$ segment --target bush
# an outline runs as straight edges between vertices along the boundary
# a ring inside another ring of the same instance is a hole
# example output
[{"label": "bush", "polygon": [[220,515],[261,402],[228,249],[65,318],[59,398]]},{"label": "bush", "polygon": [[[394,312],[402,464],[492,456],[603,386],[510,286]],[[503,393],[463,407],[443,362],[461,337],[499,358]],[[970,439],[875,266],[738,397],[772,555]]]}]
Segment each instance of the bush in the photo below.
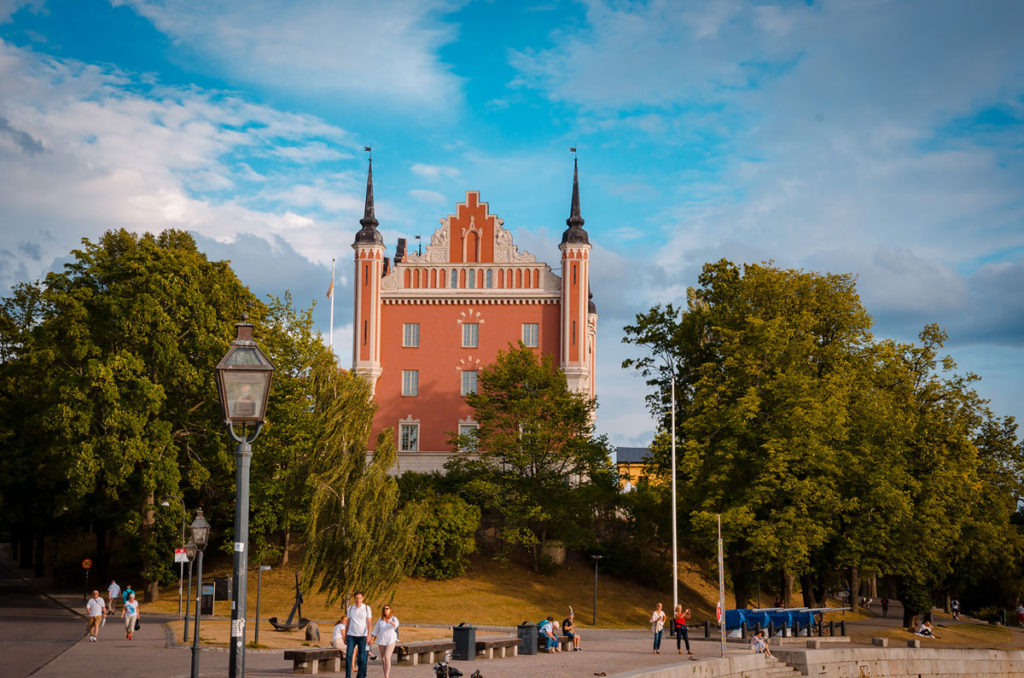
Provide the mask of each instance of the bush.
[{"label": "bush", "polygon": [[414,572],[415,576],[438,580],[453,578],[465,574],[468,556],[476,550],[475,533],[480,524],[481,510],[457,496],[448,494],[424,499],[424,513],[417,529],[420,551],[420,556]]}]

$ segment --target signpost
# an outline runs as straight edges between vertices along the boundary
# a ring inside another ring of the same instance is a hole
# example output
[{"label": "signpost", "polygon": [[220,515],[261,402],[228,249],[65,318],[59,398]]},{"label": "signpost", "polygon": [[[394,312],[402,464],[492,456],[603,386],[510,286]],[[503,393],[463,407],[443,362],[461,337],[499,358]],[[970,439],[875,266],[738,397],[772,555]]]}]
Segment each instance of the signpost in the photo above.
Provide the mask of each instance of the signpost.
[{"label": "signpost", "polygon": [[86,594],[88,597],[88,588],[89,590],[88,582],[90,569],[92,568],[93,564],[92,559],[86,558],[82,561],[81,565],[85,572],[85,580]]},{"label": "signpost", "polygon": [[[185,548],[176,548],[175,550],[174,562],[179,564],[179,598],[178,615],[181,619],[182,611],[183,586],[184,574],[184,563],[189,562],[189,559]],[[187,631],[187,622],[185,625]]]}]

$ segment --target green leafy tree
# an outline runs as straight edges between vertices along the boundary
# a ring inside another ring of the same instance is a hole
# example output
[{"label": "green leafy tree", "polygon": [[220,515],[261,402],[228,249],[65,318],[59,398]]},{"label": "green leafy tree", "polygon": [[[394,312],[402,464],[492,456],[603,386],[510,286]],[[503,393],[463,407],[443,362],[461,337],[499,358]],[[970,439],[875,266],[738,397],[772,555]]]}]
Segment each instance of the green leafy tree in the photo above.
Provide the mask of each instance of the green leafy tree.
[{"label": "green leafy tree", "polygon": [[[657,307],[637,317],[637,324],[626,327],[626,340],[658,353],[670,351],[669,367],[652,357],[626,361],[662,389],[674,364],[679,386],[679,442],[678,469],[682,510],[689,519],[682,522],[696,544],[714,544],[716,514],[721,514],[737,605],[747,604],[759,564],[772,563],[782,575],[788,601],[795,577],[809,567],[812,553],[827,542],[835,529],[834,514],[840,499],[833,481],[840,473],[838,450],[847,438],[847,405],[853,381],[854,354],[869,340],[870,318],[861,306],[851,276],[822,275],[761,265],[739,267],[725,260],[704,266],[698,288],[689,290],[687,311],[677,317],[675,309]],[[659,415],[664,413],[664,390],[651,401]],[[665,436],[658,437],[655,453],[665,460]]]},{"label": "green leafy tree", "polygon": [[369,597],[390,596],[415,564],[417,543],[414,533],[420,518],[419,506],[413,502],[401,508],[397,482],[389,473],[397,458],[392,432],[386,429],[378,438],[375,452],[368,462],[366,453],[375,410],[368,385],[363,379],[338,369],[332,356],[318,356],[312,365],[314,434],[310,480],[313,490],[306,532],[306,549],[303,567],[306,580],[326,594],[329,603],[358,589]]},{"label": "green leafy tree", "polygon": [[473,435],[454,436],[451,441],[457,450],[446,467],[469,476],[464,493],[486,510],[502,517],[504,540],[531,549],[534,569],[541,568],[541,555],[546,542],[552,538],[578,542],[591,538],[589,526],[594,513],[594,489],[613,487],[607,441],[593,438],[594,400],[569,390],[564,374],[555,366],[552,356],[546,354],[539,358],[534,351],[521,344],[499,352],[496,361],[479,372],[478,391],[465,397],[479,426]]},{"label": "green leafy tree", "polygon": [[149,599],[157,599],[159,581],[173,576],[168,549],[179,541],[180,503],[158,508],[162,498],[181,495],[181,484],[192,488],[193,497],[212,495],[209,479],[230,475],[213,377],[213,369],[233,334],[231,327],[247,306],[258,312],[260,307],[224,262],[209,262],[186,232],[174,231],[138,236],[121,230],[107,232],[95,243],[85,239],[61,272],[51,274],[33,290],[23,287],[4,308],[20,329],[11,335],[17,360],[8,374],[34,374],[30,393],[20,393],[30,410],[19,427],[17,453],[38,460],[42,482],[22,476],[50,498],[44,514],[57,523],[75,520],[93,525],[97,539],[97,559],[101,567],[106,559],[106,536],[111,530],[129,537],[140,556]]},{"label": "green leafy tree", "polygon": [[437,580],[449,579],[460,576],[466,572],[469,556],[476,551],[475,532],[480,527],[481,513],[479,507],[470,504],[458,496],[447,494],[428,498],[422,504],[422,518],[418,526],[416,535],[418,543],[419,557],[414,572],[416,576]]}]

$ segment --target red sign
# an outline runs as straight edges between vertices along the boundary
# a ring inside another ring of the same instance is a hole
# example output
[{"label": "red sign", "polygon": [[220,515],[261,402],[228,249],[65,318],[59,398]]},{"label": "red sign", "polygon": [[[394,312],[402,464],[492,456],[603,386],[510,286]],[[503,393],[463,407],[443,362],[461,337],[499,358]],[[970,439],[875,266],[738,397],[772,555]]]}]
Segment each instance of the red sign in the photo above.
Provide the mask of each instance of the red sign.
[{"label": "red sign", "polygon": [[87,558],[82,561],[82,568],[86,570],[90,569],[92,567],[93,563],[91,559]]},{"label": "red sign", "polygon": [[722,619],[722,606],[720,601],[716,606],[716,620],[720,623]]}]

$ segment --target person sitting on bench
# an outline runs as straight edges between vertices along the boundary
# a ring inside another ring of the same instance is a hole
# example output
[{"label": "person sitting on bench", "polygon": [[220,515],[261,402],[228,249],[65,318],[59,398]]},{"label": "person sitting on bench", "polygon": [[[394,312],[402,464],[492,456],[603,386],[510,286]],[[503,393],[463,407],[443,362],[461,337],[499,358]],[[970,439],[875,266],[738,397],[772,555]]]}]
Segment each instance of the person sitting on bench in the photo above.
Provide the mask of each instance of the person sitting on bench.
[{"label": "person sitting on bench", "polygon": [[538,624],[538,633],[539,639],[545,643],[545,650],[549,652],[560,652],[559,641],[558,637],[554,634],[553,616],[549,616]]}]

